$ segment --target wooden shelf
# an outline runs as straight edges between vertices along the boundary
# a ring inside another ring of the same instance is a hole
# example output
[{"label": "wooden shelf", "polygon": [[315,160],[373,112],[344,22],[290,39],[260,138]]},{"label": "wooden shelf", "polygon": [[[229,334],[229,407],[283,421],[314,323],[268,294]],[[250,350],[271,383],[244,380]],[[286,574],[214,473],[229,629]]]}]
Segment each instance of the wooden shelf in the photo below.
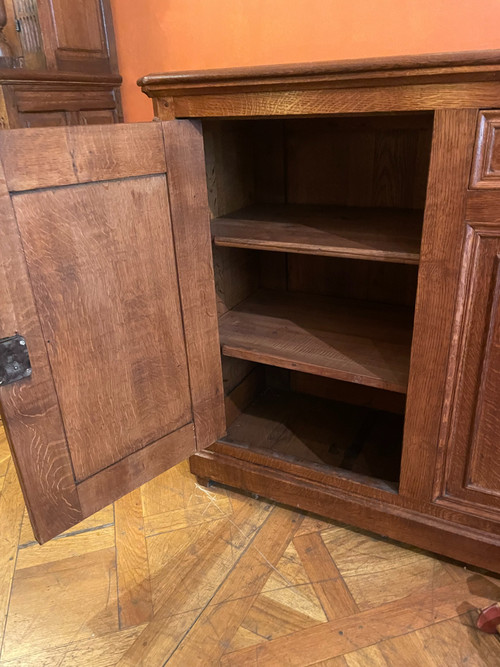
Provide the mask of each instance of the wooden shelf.
[{"label": "wooden shelf", "polygon": [[222,316],[219,322],[220,338],[224,355],[404,393],[407,387],[409,367],[413,314],[410,308],[353,300],[266,290],[261,290]]},{"label": "wooden shelf", "polygon": [[[219,443],[244,448],[256,453],[267,454],[285,461],[313,467],[322,472],[333,472],[331,468],[351,471],[355,475],[360,475],[395,483],[399,481],[404,418],[403,414],[393,414],[357,405],[327,400],[302,394],[265,388],[228,427],[227,433]],[[392,491],[396,489],[391,486],[385,489]]]},{"label": "wooden shelf", "polygon": [[212,223],[212,234],[215,245],[284,252],[301,253],[410,264],[418,264],[422,226],[422,212],[408,209],[372,208],[325,206],[314,206],[295,204],[280,204],[276,205],[253,205],[223,217],[214,219]]}]

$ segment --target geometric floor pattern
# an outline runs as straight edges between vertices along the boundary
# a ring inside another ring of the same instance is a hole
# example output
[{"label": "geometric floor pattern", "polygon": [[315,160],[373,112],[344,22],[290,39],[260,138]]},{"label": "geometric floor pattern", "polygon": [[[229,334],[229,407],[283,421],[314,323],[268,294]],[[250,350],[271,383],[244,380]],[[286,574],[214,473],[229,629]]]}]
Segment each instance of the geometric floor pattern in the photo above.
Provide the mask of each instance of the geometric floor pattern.
[{"label": "geometric floor pattern", "polygon": [[209,489],[199,487],[183,463],[41,547],[34,541],[5,437],[0,425],[0,663],[1,667],[160,666],[240,666],[409,667],[500,666],[500,637],[479,633],[475,627],[478,609],[500,599],[500,579],[338,523],[325,521],[216,486]]}]

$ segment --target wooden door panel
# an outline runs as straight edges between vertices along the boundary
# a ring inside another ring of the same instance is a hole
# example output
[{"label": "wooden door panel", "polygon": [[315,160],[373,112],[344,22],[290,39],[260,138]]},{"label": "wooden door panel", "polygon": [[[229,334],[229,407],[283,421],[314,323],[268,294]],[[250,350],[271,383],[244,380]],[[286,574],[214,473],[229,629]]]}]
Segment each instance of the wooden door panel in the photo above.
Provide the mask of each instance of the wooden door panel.
[{"label": "wooden door panel", "polygon": [[38,7],[40,23],[42,28],[45,56],[49,68],[70,71],[81,71],[93,73],[107,73],[113,68],[114,54],[110,53],[114,48],[114,41],[109,0],[38,0]]},{"label": "wooden door panel", "polygon": [[[76,479],[80,481],[192,420],[187,369],[165,175],[154,176],[93,183],[67,188],[49,189],[14,195],[13,202],[62,414]],[[88,442],[99,442],[99,447],[88,449]]]},{"label": "wooden door panel", "polygon": [[[211,267],[209,225],[197,225],[179,203],[184,191],[178,154],[171,153],[167,175],[161,123],[7,131],[0,135],[3,187],[0,204],[5,210],[5,241],[0,248],[1,280],[9,299],[0,309],[0,338],[19,332],[26,338],[33,370],[30,378],[0,388],[0,399],[14,456],[37,539],[43,542],[215,440],[223,431],[221,361],[215,362],[218,345],[213,281],[203,287],[204,309],[193,314],[199,295],[191,296],[189,288],[199,290],[191,264]],[[191,121],[173,121],[168,133],[173,142],[184,147],[184,160],[196,170],[195,161],[203,159],[201,136]],[[192,194],[198,208],[198,222],[208,218],[206,190],[194,178]],[[177,239],[170,211],[174,200],[180,213],[175,225],[185,227],[187,236]],[[200,233],[201,241],[185,246],[192,232]],[[208,431],[199,414],[211,414]],[[179,275],[185,275],[183,290],[179,290]]]},{"label": "wooden door panel", "polygon": [[24,113],[20,111],[19,116],[19,123],[21,127],[28,128],[42,127],[65,126],[68,124],[66,113],[63,111],[53,111],[51,112],[36,112],[32,113],[28,112]]},{"label": "wooden door panel", "polygon": [[56,31],[57,45],[59,49],[76,50],[85,50],[99,53],[103,51],[104,34],[99,1],[93,0],[51,0],[51,5]]},{"label": "wooden door panel", "polygon": [[90,109],[88,110],[83,110],[78,113],[78,122],[85,125],[100,124],[111,124],[117,122],[116,113],[115,109],[104,109],[100,110],[96,109]]},{"label": "wooden door panel", "polygon": [[47,129],[43,131],[9,132],[0,132],[0,149],[8,191],[15,192],[100,181],[165,173],[166,164],[160,124],[155,124],[153,131],[151,123],[137,123],[132,130],[131,125],[121,124],[111,127],[107,126],[85,127],[77,126],[62,130]]},{"label": "wooden door panel", "polygon": [[[482,515],[490,508],[500,508],[500,226],[481,223],[468,223],[463,269],[455,330],[456,347],[453,356],[457,361],[453,377],[454,396],[451,407],[450,425],[446,433],[444,474],[440,484],[439,493],[443,501],[463,503],[466,509]],[[500,196],[496,208],[500,211]]]}]

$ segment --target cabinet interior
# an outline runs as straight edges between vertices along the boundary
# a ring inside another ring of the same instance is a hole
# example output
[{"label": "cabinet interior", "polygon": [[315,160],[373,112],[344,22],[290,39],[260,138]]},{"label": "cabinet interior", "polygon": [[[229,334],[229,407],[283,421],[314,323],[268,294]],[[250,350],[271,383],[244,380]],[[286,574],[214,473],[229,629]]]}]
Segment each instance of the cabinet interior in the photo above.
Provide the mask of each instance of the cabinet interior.
[{"label": "cabinet interior", "polygon": [[283,460],[321,468],[335,474],[359,478],[360,482],[397,490],[403,443],[405,402],[408,379],[422,227],[433,124],[432,112],[300,119],[210,120],[203,122],[212,231],[214,264],[226,406],[227,434],[221,442]]}]

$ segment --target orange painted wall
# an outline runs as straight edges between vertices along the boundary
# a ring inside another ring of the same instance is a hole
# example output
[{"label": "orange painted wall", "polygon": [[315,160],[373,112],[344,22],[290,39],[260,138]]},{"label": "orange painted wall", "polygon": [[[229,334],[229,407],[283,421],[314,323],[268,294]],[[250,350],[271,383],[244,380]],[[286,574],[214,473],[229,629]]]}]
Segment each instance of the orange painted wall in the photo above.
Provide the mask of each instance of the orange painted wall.
[{"label": "orange painted wall", "polygon": [[500,48],[500,0],[112,0],[120,70],[124,80],[122,91],[126,121],[150,120],[152,116],[152,104],[135,85],[136,78],[147,73],[160,71],[328,60],[350,58]]}]

